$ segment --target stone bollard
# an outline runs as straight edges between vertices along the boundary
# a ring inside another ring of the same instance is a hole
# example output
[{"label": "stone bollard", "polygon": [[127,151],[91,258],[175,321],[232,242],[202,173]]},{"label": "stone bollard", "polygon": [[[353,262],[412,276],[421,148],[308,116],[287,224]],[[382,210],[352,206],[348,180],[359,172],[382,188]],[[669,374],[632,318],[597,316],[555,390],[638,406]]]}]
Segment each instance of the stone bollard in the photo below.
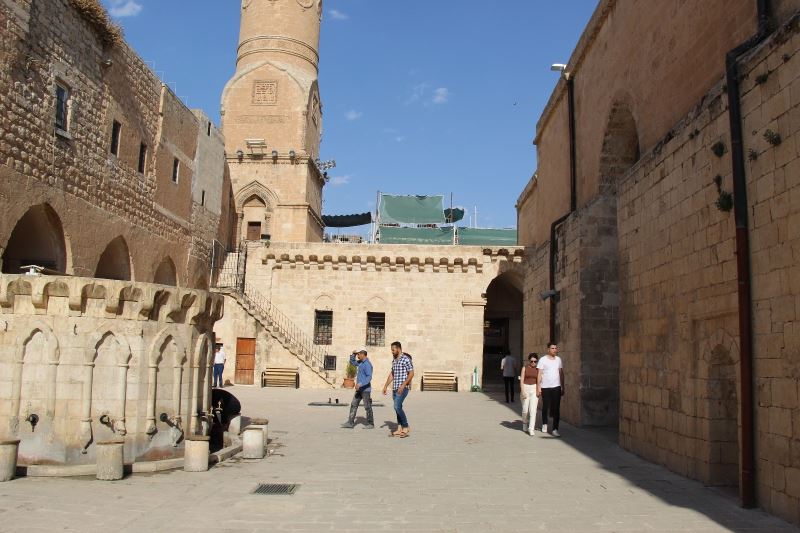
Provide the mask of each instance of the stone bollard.
[{"label": "stone bollard", "polygon": [[119,439],[115,440],[97,442],[96,453],[97,472],[96,476],[98,480],[121,480],[124,476],[124,440]]},{"label": "stone bollard", "polygon": [[264,433],[262,427],[248,426],[244,429],[243,438],[243,457],[247,459],[261,459],[265,456]]},{"label": "stone bollard", "polygon": [[228,432],[231,435],[239,436],[241,432],[241,427],[242,419],[241,415],[237,415],[229,421]]},{"label": "stone bollard", "polygon": [[266,449],[268,442],[268,428],[269,420],[265,418],[252,418],[251,421],[251,425],[261,427],[264,433],[264,444]]},{"label": "stone bollard", "polygon": [[190,435],[185,442],[184,459],[184,471],[189,472],[204,472],[208,470],[209,466],[209,436],[201,435]]},{"label": "stone bollard", "polygon": [[15,478],[16,472],[18,449],[20,440],[0,440],[0,482],[9,481]]}]

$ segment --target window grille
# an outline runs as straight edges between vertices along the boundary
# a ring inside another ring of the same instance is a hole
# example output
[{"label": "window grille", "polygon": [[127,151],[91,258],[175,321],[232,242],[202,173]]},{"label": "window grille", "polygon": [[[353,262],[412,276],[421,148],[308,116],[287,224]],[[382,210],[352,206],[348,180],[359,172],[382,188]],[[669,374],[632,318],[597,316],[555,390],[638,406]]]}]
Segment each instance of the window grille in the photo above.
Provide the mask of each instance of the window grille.
[{"label": "window grille", "polygon": [[332,370],[330,371],[336,370],[337,362],[337,357],[333,355],[325,355],[324,360],[323,369],[326,370]]},{"label": "window grille", "polygon": [[114,120],[112,124],[112,135],[110,153],[118,157],[119,152],[121,133],[121,125],[118,121]]},{"label": "window grille", "polygon": [[332,345],[332,339],[333,311],[327,311],[315,310],[314,341],[315,344],[320,345]]},{"label": "window grille", "polygon": [[69,89],[60,84],[56,84],[56,97],[55,120],[55,127],[60,130],[64,131],[68,131],[69,124],[68,117],[68,107],[70,94],[69,93]]},{"label": "window grille", "polygon": [[366,344],[369,346],[385,346],[385,313],[367,312],[367,321]]}]

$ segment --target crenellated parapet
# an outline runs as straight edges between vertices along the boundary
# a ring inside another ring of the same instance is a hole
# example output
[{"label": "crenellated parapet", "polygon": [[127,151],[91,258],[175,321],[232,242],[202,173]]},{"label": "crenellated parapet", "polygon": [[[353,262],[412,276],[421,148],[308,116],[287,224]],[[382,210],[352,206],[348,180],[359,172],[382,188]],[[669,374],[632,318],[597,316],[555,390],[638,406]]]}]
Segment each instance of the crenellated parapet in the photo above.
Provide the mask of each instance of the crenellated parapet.
[{"label": "crenellated parapet", "polygon": [[493,272],[503,263],[510,264],[523,262],[525,250],[521,247],[488,248],[472,247],[438,246],[356,245],[352,247],[326,244],[312,245],[280,244],[262,248],[259,252],[262,263],[274,269],[370,271],[437,273],[472,273],[481,274],[489,267]]},{"label": "crenellated parapet", "polygon": [[195,325],[212,323],[221,318],[223,311],[223,297],[207,291],[147,283],[62,276],[37,276],[0,274],[0,314],[59,315],[74,317],[119,318],[144,321],[149,320],[170,323],[187,323]]}]

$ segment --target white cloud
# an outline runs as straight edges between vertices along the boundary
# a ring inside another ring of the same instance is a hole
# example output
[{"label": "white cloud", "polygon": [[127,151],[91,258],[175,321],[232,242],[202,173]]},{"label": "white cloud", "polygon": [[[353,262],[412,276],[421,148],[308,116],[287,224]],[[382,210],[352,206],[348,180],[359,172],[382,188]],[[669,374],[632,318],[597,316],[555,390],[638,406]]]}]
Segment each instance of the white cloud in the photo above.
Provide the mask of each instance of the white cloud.
[{"label": "white cloud", "polygon": [[450,95],[448,88],[438,88],[434,90],[434,95],[431,103],[438,104],[442,104],[447,103]]},{"label": "white cloud", "polygon": [[424,96],[430,85],[426,82],[416,84],[416,85],[412,87],[412,91],[410,96],[405,100],[405,105],[410,105],[421,100]]},{"label": "white cloud", "polygon": [[344,175],[340,176],[330,177],[329,184],[334,187],[337,187],[345,185],[349,183],[351,179],[351,175]]},{"label": "white cloud", "polygon": [[395,136],[395,141],[399,143],[402,142],[404,142],[405,138],[405,136],[397,136],[396,138]]},{"label": "white cloud", "polygon": [[111,4],[109,12],[113,17],[120,18],[137,16],[142,11],[143,7],[140,3],[135,0],[110,0],[110,4]]},{"label": "white cloud", "polygon": [[328,12],[332,19],[337,20],[345,20],[350,19],[348,15],[342,12],[335,9],[330,9]]},{"label": "white cloud", "polygon": [[353,121],[358,119],[362,117],[363,113],[359,111],[353,110],[348,110],[344,115],[347,120],[349,121]]}]

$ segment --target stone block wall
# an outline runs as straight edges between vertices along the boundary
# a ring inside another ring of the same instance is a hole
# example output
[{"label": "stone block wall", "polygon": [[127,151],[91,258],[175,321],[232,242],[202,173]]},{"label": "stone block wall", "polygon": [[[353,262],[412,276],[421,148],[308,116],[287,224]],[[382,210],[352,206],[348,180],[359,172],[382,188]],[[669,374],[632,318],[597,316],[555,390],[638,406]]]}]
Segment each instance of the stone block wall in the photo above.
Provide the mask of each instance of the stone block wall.
[{"label": "stone block wall", "polygon": [[[735,230],[732,212],[722,212],[715,206],[719,193],[714,177],[719,176],[722,190],[731,191],[729,119],[723,79],[652,152],[644,156],[619,184],[619,211],[621,396],[620,443],[626,448],[681,473],[714,485],[737,485],[739,469],[738,414],[739,357]],[[756,467],[758,504],[768,510],[800,524],[800,454],[800,408],[797,391],[800,384],[800,330],[797,320],[800,303],[800,234],[796,230],[800,221],[800,151],[797,132],[800,127],[800,98],[795,98],[800,82],[799,39],[796,18],[741,62],[745,152],[748,156],[747,173],[754,312],[754,366],[756,385]],[[781,136],[781,142],[769,143],[767,129]],[[726,152],[719,157],[713,151],[721,145]]]},{"label": "stone block wall", "polygon": [[[200,120],[194,116],[123,41],[112,45],[70,0],[47,0],[35,3],[4,0],[0,2],[0,20],[4,29],[0,44],[0,141],[0,206],[6,215],[0,222],[0,251],[4,251],[16,223],[31,206],[46,204],[53,208],[65,228],[67,247],[66,273],[91,277],[107,244],[122,235],[130,253],[133,279],[151,281],[159,264],[168,256],[176,266],[178,283],[189,286],[209,268],[204,263],[220,227],[229,223],[214,210],[217,219],[195,227],[190,224],[199,205],[192,202],[191,191]],[[55,129],[56,83],[69,88],[67,131]],[[113,121],[121,123],[119,155],[110,154]],[[171,183],[173,157],[181,159],[180,183]],[[210,182],[221,191],[209,198],[225,198],[223,174]],[[138,173],[140,146],[146,145],[144,172]],[[217,151],[221,151],[222,139],[216,136]]]},{"label": "stone block wall", "polygon": [[[117,437],[125,440],[125,458],[128,463],[178,457],[183,453],[183,438],[190,433],[208,434],[208,419],[197,417],[198,412],[209,412],[213,337],[209,334],[222,312],[222,297],[199,291],[150,284],[72,277],[0,275],[0,395],[0,437],[21,439],[19,455],[21,465],[66,465],[93,464],[97,442]],[[32,415],[39,417],[35,427],[30,422]],[[168,421],[161,420],[161,413],[166,413]]]},{"label": "stone block wall", "polygon": [[[315,310],[333,310],[333,344],[323,347],[327,353],[338,356],[336,379],[340,384],[350,352],[366,344],[367,312],[385,312],[385,343],[381,346],[367,346],[375,368],[374,386],[382,385],[390,367],[391,357],[388,345],[395,340],[402,342],[404,350],[413,355],[418,377],[414,385],[417,389],[424,370],[454,371],[459,378],[459,391],[469,391],[474,367],[482,371],[484,309],[487,303],[483,296],[492,280],[506,272],[517,272],[522,263],[522,249],[511,248],[499,250],[473,247],[391,245],[298,244],[272,243],[270,247],[251,251],[248,257],[247,281],[313,339]],[[257,327],[238,311],[230,311],[214,330],[226,345],[233,348],[237,337],[256,337],[259,333]],[[266,365],[281,366],[287,361],[285,351],[275,343],[266,352],[259,352],[257,340],[257,376]],[[324,386],[324,382],[301,377],[301,386]],[[264,353],[266,360],[258,359],[258,353]],[[296,362],[285,366],[304,367]]]}]

